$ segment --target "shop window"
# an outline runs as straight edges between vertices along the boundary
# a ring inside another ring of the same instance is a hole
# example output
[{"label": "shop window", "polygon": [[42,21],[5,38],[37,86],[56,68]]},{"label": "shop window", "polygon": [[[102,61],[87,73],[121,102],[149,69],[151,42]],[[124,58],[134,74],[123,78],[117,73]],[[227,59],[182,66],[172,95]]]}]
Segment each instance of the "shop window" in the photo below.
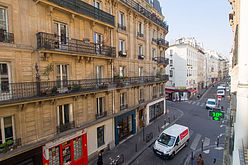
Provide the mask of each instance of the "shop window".
[{"label": "shop window", "polygon": [[118,127],[117,125],[118,130],[119,140],[122,140],[132,134],[132,129],[133,131],[132,124],[132,115],[130,115],[124,118],[119,120],[118,123]]},{"label": "shop window", "polygon": [[54,165],[61,164],[60,161],[60,150],[59,146],[56,146],[56,147],[49,149],[49,165]]},{"label": "shop window", "polygon": [[98,97],[100,98],[96,98],[97,109],[97,113],[98,115],[102,115],[104,112],[104,98],[102,97]]},{"label": "shop window", "polygon": [[104,125],[97,128],[97,143],[98,147],[100,147],[105,144],[104,139]]},{"label": "shop window", "polygon": [[75,161],[81,158],[82,156],[82,137],[78,137],[78,138],[73,139],[73,143],[74,155],[74,159]]},{"label": "shop window", "polygon": [[9,117],[4,117],[0,118],[0,144],[2,144],[8,141],[9,140],[14,140],[14,121],[13,116],[7,116]]},{"label": "shop window", "polygon": [[10,88],[9,90],[10,76],[9,64],[7,63],[0,63],[0,85],[1,93],[8,92],[9,92]]}]

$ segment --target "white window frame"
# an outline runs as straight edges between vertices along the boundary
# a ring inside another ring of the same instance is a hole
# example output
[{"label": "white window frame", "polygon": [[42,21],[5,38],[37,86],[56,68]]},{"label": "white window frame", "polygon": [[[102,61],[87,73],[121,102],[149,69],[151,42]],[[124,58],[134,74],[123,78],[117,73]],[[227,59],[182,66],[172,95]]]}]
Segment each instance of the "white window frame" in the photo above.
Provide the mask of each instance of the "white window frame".
[{"label": "white window frame", "polygon": [[126,70],[125,72],[126,68],[127,67],[121,66],[120,67],[120,77],[125,77],[126,73]]},{"label": "white window frame", "polygon": [[125,106],[126,105],[127,97],[127,93],[125,92],[121,93],[120,94],[120,106]]},{"label": "white window frame", "polygon": [[2,140],[2,144],[3,143],[7,142],[5,138],[5,134],[4,123],[4,118],[9,117],[13,118],[12,119],[12,125],[13,139],[14,141],[16,139],[15,130],[15,128],[14,115],[8,115],[10,116],[6,116],[0,117],[1,127]]},{"label": "white window frame", "polygon": [[141,45],[138,46],[138,52],[139,50],[138,54],[141,56],[145,56],[143,54],[143,46]]},{"label": "white window frame", "polygon": [[[10,85],[11,79],[11,68],[10,63],[6,62],[0,62],[0,64],[6,64],[7,65],[8,73],[8,82]],[[11,86],[9,86],[9,92],[2,92],[1,89],[1,73],[0,76],[0,94],[1,92],[0,96],[0,100],[2,100],[1,97],[1,95],[2,97],[4,93],[9,93],[7,94],[11,93]],[[4,97],[6,97],[5,95]]]},{"label": "white window frame", "polygon": [[119,40],[119,51],[123,51],[121,52],[126,53],[125,46],[125,41],[123,40]]},{"label": "white window frame", "polygon": [[139,21],[138,22],[138,33],[144,34],[143,33],[143,23]]},{"label": "white window frame", "polygon": [[[69,122],[72,122],[73,120],[73,109],[72,104],[65,104],[61,105],[58,105],[57,108],[57,118],[58,124],[57,122],[58,126],[66,124],[65,122],[64,115],[64,109],[65,105],[69,105]],[[60,111],[59,113],[59,107],[62,106],[62,114],[63,118],[61,122],[60,120],[60,113],[59,115]],[[62,122],[61,124],[59,123]]]},{"label": "white window frame", "polygon": [[152,51],[152,59],[155,59],[156,57],[156,49],[153,48]]},{"label": "white window frame", "polygon": [[[96,98],[96,100],[97,104],[96,102],[97,105],[96,110],[97,110],[97,114],[100,115],[102,115],[105,111],[104,105],[105,106],[104,102],[105,98],[103,97],[100,97]],[[102,112],[100,112],[100,101],[98,100],[102,99]]]},{"label": "white window frame", "polygon": [[3,18],[3,22],[4,20],[5,22],[5,29],[2,29],[7,31],[5,32],[9,32],[8,23],[8,8],[0,6],[0,9],[2,9],[4,13],[5,17],[5,20]]},{"label": "white window frame", "polygon": [[139,67],[139,77],[143,77],[143,67]]},{"label": "white window frame", "polygon": [[[65,84],[64,85],[64,81],[67,81],[68,83],[69,78],[69,64],[56,64],[56,69],[55,67],[56,73],[56,81],[60,81],[60,87],[59,91],[63,93],[64,91],[65,90],[66,92],[67,88],[66,90],[65,88],[66,84],[69,84],[67,83]],[[66,73],[67,79],[65,80],[63,80],[63,66],[66,66],[67,70],[66,68]],[[57,69],[59,65],[59,74],[58,76]],[[59,76],[59,80],[58,78]]]},{"label": "white window frame", "polygon": [[100,2],[96,0],[93,0],[93,6],[99,9],[102,9],[102,2],[100,0]]},{"label": "white window frame", "polygon": [[125,14],[123,12],[119,11],[119,23],[120,25],[125,26]]}]

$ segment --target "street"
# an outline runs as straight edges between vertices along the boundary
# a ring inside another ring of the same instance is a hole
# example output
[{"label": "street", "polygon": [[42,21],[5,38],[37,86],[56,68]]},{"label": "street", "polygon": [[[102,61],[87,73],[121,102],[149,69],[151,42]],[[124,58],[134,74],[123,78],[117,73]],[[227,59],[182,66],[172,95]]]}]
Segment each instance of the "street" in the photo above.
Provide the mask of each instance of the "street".
[{"label": "street", "polygon": [[[211,87],[199,100],[178,102],[171,102],[167,101],[168,109],[175,108],[181,110],[185,114],[175,123],[187,126],[190,128],[190,141],[187,147],[185,147],[171,160],[167,160],[160,158],[154,154],[152,148],[153,144],[145,150],[132,164],[136,165],[140,164],[147,165],[155,164],[174,165],[179,165],[184,164],[186,160],[191,160],[192,156],[191,157],[192,151],[194,156],[193,165],[202,149],[203,144],[203,159],[205,164],[216,164],[221,165],[223,156],[223,146],[225,135],[225,123],[220,121],[215,121],[208,117],[208,112],[205,107],[205,103],[208,98],[217,98],[216,91],[217,93],[217,84],[215,87]],[[225,112],[228,106],[228,93],[226,93],[226,96],[221,100],[220,105],[224,107]],[[219,137],[219,144],[217,148],[217,137]]]}]

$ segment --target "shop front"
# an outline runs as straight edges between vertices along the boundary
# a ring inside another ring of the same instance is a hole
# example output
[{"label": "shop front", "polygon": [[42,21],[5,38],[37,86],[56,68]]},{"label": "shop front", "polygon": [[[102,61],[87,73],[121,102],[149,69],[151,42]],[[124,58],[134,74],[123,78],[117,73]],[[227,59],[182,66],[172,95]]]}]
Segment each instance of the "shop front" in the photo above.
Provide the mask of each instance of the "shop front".
[{"label": "shop front", "polygon": [[46,144],[42,149],[43,161],[43,165],[85,165],[88,163],[87,142],[87,133],[83,130],[77,132],[70,135],[65,136],[59,139],[57,139]]},{"label": "shop front", "polygon": [[119,142],[125,139],[131,135],[136,133],[136,110],[133,110],[129,112],[115,118],[115,143],[116,145],[120,143]]},{"label": "shop front", "polygon": [[160,101],[148,106],[149,110],[149,123],[151,122],[160,116],[165,113],[165,106],[164,99]]}]

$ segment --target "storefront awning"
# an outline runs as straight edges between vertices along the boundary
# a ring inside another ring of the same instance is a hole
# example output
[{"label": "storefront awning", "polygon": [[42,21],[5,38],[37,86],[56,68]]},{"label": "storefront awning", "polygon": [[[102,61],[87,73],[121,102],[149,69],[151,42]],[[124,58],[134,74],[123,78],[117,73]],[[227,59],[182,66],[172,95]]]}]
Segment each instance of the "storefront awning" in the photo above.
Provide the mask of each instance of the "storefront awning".
[{"label": "storefront awning", "polygon": [[176,91],[171,90],[167,90],[166,88],[165,92],[168,93],[172,93]]},{"label": "storefront awning", "polygon": [[193,89],[189,89],[188,91],[194,93],[198,92],[197,91]]}]

